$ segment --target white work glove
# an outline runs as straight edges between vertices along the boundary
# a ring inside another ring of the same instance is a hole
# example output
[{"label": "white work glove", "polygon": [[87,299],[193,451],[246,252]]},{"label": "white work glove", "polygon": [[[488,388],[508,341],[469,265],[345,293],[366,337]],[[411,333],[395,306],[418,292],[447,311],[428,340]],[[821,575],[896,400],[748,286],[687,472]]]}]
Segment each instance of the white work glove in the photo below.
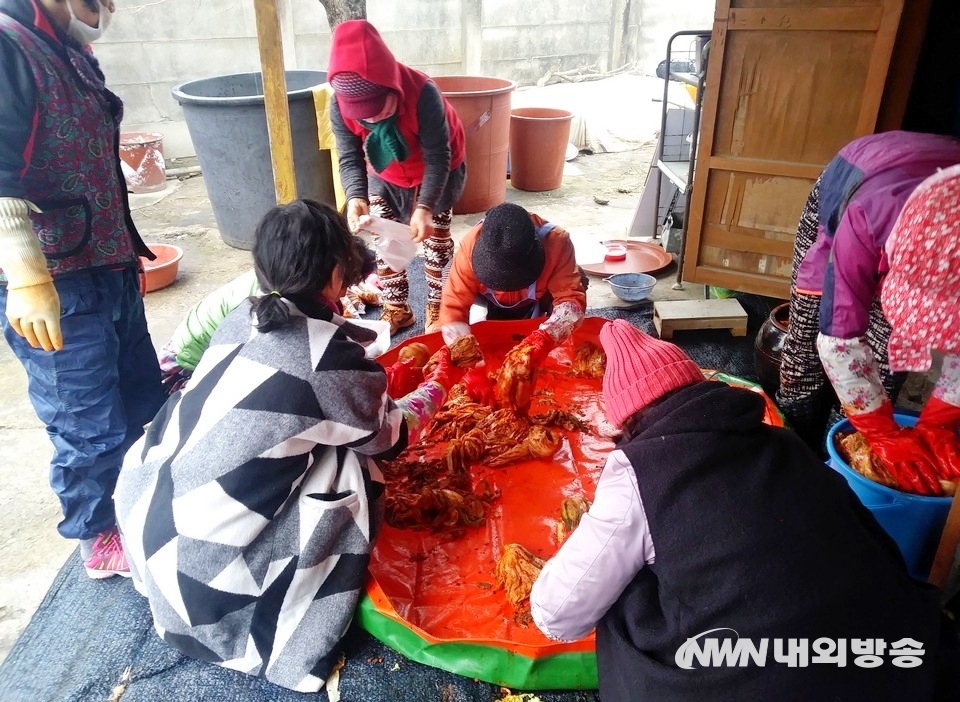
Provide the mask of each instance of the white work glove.
[{"label": "white work glove", "polygon": [[59,296],[53,283],[49,282],[23,288],[8,290],[6,313],[12,327],[19,334],[34,348],[41,347],[46,351],[60,350],[63,346],[62,334],[60,324],[60,307]]},{"label": "white work glove", "polygon": [[60,323],[60,303],[58,294],[46,266],[46,261],[29,217],[30,210],[39,211],[28,201],[17,198],[0,198],[0,266],[7,278],[7,296],[6,315],[13,329],[27,340],[33,348],[42,347],[45,351],[60,350],[63,344]]}]

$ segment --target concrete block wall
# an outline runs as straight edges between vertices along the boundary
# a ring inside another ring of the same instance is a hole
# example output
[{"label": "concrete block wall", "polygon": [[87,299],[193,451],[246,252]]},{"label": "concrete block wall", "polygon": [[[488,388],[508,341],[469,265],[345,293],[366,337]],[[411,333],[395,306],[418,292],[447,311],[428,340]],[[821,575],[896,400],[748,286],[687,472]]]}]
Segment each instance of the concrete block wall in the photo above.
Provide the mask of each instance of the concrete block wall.
[{"label": "concrete block wall", "polygon": [[[715,0],[644,0],[640,3],[639,36],[636,53],[639,70],[652,75],[660,61],[665,59],[667,41],[673,33],[683,30],[712,30],[715,7]],[[694,37],[680,37],[674,43],[673,48],[674,56],[682,52],[677,58],[688,59],[687,51],[694,47]]]},{"label": "concrete block wall", "polygon": [[461,32],[463,0],[409,0],[405,3],[394,0],[367,0],[368,20],[376,26],[398,60],[432,75],[449,75],[462,73],[462,37]]},{"label": "concrete block wall", "polygon": [[577,1],[520,3],[515,0],[484,0],[482,6],[482,58],[481,69],[484,75],[500,76],[526,83],[535,82],[551,69],[563,71],[596,64],[602,70],[608,69],[610,42],[611,2],[586,3]]},{"label": "concrete block wall", "polygon": [[124,131],[154,131],[163,133],[165,154],[168,158],[192,154],[193,150],[179,105],[172,97],[171,90],[175,85],[193,78],[260,70],[252,0],[166,0],[162,2],[119,2],[109,32],[93,46],[111,88],[121,96],[125,105]]},{"label": "concrete block wall", "polygon": [[[551,70],[564,71],[592,65],[607,71],[640,58],[651,74],[662,55],[665,38],[678,29],[699,28],[703,8],[709,5],[711,17],[713,0],[604,0],[592,4],[577,0],[409,0],[367,0],[367,13],[399,60],[432,75],[493,75],[531,84]],[[260,70],[252,0],[127,0],[119,5],[109,32],[94,47],[111,87],[123,98],[126,106],[124,130],[162,132],[167,159],[194,154],[179,105],[171,95],[172,86],[195,78]],[[319,0],[279,0],[287,69],[326,69],[331,30]]]}]

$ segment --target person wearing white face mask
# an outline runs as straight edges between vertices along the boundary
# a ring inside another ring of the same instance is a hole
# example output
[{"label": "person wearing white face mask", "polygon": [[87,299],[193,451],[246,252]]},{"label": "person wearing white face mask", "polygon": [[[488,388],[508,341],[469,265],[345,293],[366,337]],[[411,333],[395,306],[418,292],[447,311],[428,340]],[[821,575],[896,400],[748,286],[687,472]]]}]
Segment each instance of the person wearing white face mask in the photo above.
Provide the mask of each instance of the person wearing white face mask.
[{"label": "person wearing white face mask", "polygon": [[164,401],[158,364],[147,328],[139,285],[138,256],[154,258],[142,241],[131,218],[118,152],[122,101],[105,86],[102,72],[87,45],[101,37],[115,8],[110,0],[0,0],[0,173],[0,323],[5,339],[26,370],[29,396],[55,447],[49,477],[64,514],[58,530],[66,538],[79,539],[82,560],[91,578],[130,574],[117,530],[112,497],[124,452],[137,440]]},{"label": "person wearing white face mask", "polygon": [[83,0],[79,5],[78,9],[74,9],[74,4],[68,0],[66,4],[70,12],[71,17],[67,29],[68,35],[83,45],[91,44],[99,39],[108,28],[112,15],[115,10],[113,2],[103,3],[98,0]]}]

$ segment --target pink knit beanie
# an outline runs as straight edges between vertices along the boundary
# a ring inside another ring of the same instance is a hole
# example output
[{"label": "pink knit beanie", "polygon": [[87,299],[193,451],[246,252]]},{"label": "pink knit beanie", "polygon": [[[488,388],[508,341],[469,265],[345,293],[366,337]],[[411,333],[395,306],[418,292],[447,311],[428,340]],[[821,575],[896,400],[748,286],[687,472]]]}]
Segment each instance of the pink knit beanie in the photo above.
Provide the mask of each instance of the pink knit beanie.
[{"label": "pink knit beanie", "polygon": [[622,320],[616,320],[603,326],[600,332],[600,341],[607,358],[602,388],[607,417],[618,428],[635,413],[673,390],[704,380],[701,370],[683,351],[673,344],[659,340],[646,334]]}]

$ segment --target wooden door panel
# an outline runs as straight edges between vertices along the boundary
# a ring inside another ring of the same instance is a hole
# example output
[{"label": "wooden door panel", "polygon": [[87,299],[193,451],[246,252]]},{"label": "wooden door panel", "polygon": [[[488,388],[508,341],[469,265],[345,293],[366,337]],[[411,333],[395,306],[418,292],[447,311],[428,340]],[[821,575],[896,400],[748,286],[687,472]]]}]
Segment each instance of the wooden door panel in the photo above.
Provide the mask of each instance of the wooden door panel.
[{"label": "wooden door panel", "polygon": [[[799,213],[795,202],[805,202],[814,180],[792,177],[772,177],[766,174],[759,174],[716,170],[712,172],[706,199],[706,222],[701,233],[698,266],[704,274],[734,271],[777,279],[790,277],[793,245]],[[771,294],[777,286],[765,285],[763,294]]]},{"label": "wooden door panel", "polygon": [[882,5],[882,0],[849,0],[840,4],[834,0],[734,0],[728,4],[729,8],[793,10],[826,9],[849,8],[872,7],[878,7]]},{"label": "wooden door panel", "polygon": [[793,204],[798,196],[806,200],[813,182],[805,179],[772,177],[747,173],[726,173],[719,171],[717,175],[714,191],[708,194],[707,207],[712,223],[710,229],[740,229],[756,237],[780,241],[792,246],[796,230],[796,209]]},{"label": "wooden door panel", "polygon": [[761,30],[770,29],[800,31],[808,30],[821,31],[825,30],[852,31],[876,31],[879,27],[883,9],[879,7],[831,7],[794,9],[765,7],[752,9],[731,9],[728,19],[728,28],[736,30]]},{"label": "wooden door panel", "polygon": [[[827,163],[847,141],[845,135],[855,130],[860,117],[861,100],[875,34],[863,32],[830,33],[801,31],[797,32],[731,32],[728,36],[723,77],[723,90],[719,97],[716,128],[712,155],[814,164]],[[827,95],[834,96],[829,100],[830,121],[819,119]]]},{"label": "wooden door panel", "polygon": [[789,295],[793,243],[799,218],[810,189],[823,168],[846,142],[873,132],[904,0],[718,0],[705,90],[702,124],[685,247],[684,279],[785,298]]}]

